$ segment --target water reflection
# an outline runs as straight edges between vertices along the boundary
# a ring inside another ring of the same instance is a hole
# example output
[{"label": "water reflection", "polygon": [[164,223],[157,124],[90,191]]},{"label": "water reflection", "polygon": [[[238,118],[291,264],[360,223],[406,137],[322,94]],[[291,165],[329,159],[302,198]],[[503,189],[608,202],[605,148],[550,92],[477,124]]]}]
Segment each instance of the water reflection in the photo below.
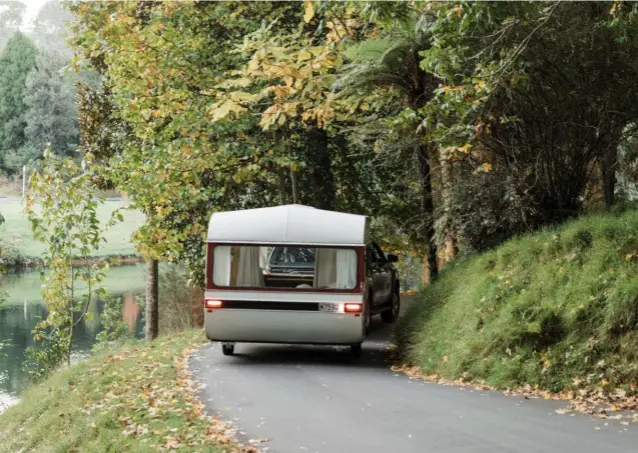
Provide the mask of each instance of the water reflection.
[{"label": "water reflection", "polygon": [[[41,302],[40,293],[41,284],[38,271],[29,271],[0,278],[0,289],[8,293],[7,301],[0,308],[0,341],[11,344],[2,350],[4,357],[0,357],[0,408],[12,403],[21,392],[30,382],[23,369],[24,353],[27,348],[34,345],[32,331],[36,324],[48,314]],[[131,331],[140,337],[143,332],[139,307],[136,303],[136,297],[144,293],[144,267],[139,265],[112,268],[107,275],[105,285],[110,294],[122,298],[123,304],[123,318]],[[105,303],[101,300],[93,300],[88,312],[93,313],[93,318],[80,322],[74,331],[73,340],[76,359],[89,353],[101,328],[100,316]]]}]

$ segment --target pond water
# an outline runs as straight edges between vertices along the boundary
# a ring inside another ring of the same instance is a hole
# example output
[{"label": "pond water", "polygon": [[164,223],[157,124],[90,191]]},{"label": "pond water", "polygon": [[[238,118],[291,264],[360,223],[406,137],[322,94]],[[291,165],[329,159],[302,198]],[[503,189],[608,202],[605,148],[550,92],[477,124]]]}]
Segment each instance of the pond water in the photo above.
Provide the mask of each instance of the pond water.
[{"label": "pond water", "polygon": [[[23,370],[26,349],[34,344],[32,330],[39,321],[47,316],[47,312],[41,301],[40,291],[41,287],[40,271],[34,270],[0,277],[0,290],[8,294],[4,304],[0,305],[0,341],[10,344],[0,352],[0,411],[18,398],[23,389],[29,385],[29,378]],[[109,295],[120,297],[123,301],[123,318],[127,323],[131,332],[140,337],[143,333],[140,309],[136,302],[136,297],[144,295],[145,285],[145,266],[140,264],[110,268],[104,283]],[[94,315],[92,319],[83,321],[75,328],[73,341],[76,359],[89,354],[96,340],[96,336],[101,329],[100,315],[103,309],[103,300],[94,300],[88,311]]]}]

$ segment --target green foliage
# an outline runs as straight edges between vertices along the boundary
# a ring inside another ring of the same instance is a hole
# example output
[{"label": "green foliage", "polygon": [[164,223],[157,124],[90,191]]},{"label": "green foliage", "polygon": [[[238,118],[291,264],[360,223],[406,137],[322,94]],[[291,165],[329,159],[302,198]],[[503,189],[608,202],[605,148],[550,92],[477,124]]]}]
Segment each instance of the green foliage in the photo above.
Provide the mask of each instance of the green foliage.
[{"label": "green foliage", "polygon": [[23,262],[23,257],[18,249],[15,244],[9,241],[0,240],[0,266],[4,269],[7,267],[13,267],[18,265]]},{"label": "green foliage", "polygon": [[[0,278],[4,272],[5,266],[4,259],[0,256]],[[6,295],[4,291],[0,291],[0,306],[3,304],[6,298]],[[5,342],[0,342],[0,357],[4,356],[2,355],[2,349],[7,346]],[[4,254],[5,247],[0,242],[0,255]],[[0,213],[0,225],[4,222],[4,218]]]},{"label": "green foliage", "polygon": [[24,104],[25,82],[28,74],[36,63],[37,49],[29,39],[18,31],[7,43],[0,56],[0,166],[10,164],[12,170],[19,167],[21,160],[14,157],[22,154],[22,148],[26,145],[25,126],[25,114],[26,108]]},{"label": "green foliage", "polygon": [[399,342],[409,361],[423,368],[425,372],[455,379],[462,377],[503,387],[531,385],[555,391],[571,388],[604,389],[628,386],[638,378],[635,364],[638,338],[638,235],[638,211],[632,210],[620,215],[593,215],[557,228],[512,240],[495,250],[450,264],[436,283],[425,288],[397,329]]},{"label": "green foliage", "polygon": [[[81,91],[80,125],[83,136],[82,148],[99,166],[99,183],[115,186],[127,193],[134,206],[146,213],[147,222],[136,237],[141,252],[165,260],[180,260],[189,266],[201,284],[202,240],[211,211],[244,208],[292,202],[363,212],[362,197],[367,196],[373,206],[375,194],[365,190],[367,174],[375,171],[369,165],[363,178],[355,170],[362,167],[360,159],[342,151],[348,145],[343,134],[321,129],[333,115],[323,98],[328,95],[338,58],[328,45],[327,36],[337,37],[330,29],[320,30],[319,21],[313,21],[304,32],[297,31],[305,13],[300,4],[263,2],[251,3],[192,3],[97,3],[76,5],[75,46],[81,50],[82,63],[89,63],[104,75],[100,89]],[[280,75],[259,58],[260,38],[276,39],[276,30],[285,35],[286,51],[271,56],[285,60],[301,88],[281,99]],[[303,49],[318,52],[310,60],[295,61],[301,40]],[[303,104],[303,111],[278,114],[268,108],[293,108],[296,102]],[[260,121],[273,118],[290,119],[284,124],[266,125]],[[253,55],[258,68],[250,70],[246,60]],[[323,37],[320,43],[311,42],[314,31]],[[102,20],[106,14],[118,19],[114,22]],[[249,107],[254,114],[243,114]],[[318,70],[311,69],[316,59]],[[147,44],[139,49],[139,41]]]},{"label": "green foliage", "polygon": [[104,301],[104,307],[100,316],[100,320],[102,327],[96,338],[98,342],[94,347],[95,351],[100,351],[112,346],[114,344],[131,338],[132,336],[127,324],[122,318],[123,310],[123,305],[122,298],[118,297],[106,297]]},{"label": "green foliage", "polygon": [[[0,358],[6,357],[6,354],[2,354],[2,350],[7,347],[11,345],[10,344],[4,341],[0,341]],[[3,291],[0,291],[0,308],[4,302],[6,295]]]},{"label": "green foliage", "polygon": [[41,341],[37,347],[30,347],[25,350],[25,359],[23,365],[23,369],[34,382],[38,382],[49,376],[53,372],[63,363],[69,360],[69,351],[71,347],[71,337],[67,333],[65,329],[52,329],[50,333],[47,332],[46,341]]},{"label": "green foliage", "polygon": [[[97,209],[102,200],[96,197],[87,174],[69,158],[62,160],[57,158],[47,149],[42,171],[33,173],[30,182],[31,190],[27,197],[25,209],[35,238],[46,244],[47,248],[43,258],[48,274],[42,277],[43,284],[42,295],[48,314],[33,330],[35,341],[45,341],[44,347],[30,353],[30,359],[41,364],[41,368],[45,373],[64,360],[70,365],[72,349],[72,337],[75,326],[89,315],[88,308],[93,296],[106,294],[101,285],[109,264],[104,260],[92,260],[91,256],[99,249],[104,241],[104,231],[122,218],[116,210],[109,221],[103,226],[97,216]],[[77,287],[80,281],[88,290],[79,292]]]},{"label": "green foliage", "polygon": [[624,4],[556,2],[549,3],[319,2],[95,2],[69,5],[75,15],[73,44],[78,53],[77,66],[92,66],[101,76],[100,86],[80,90],[81,149],[94,164],[94,184],[125,191],[147,220],[136,236],[139,251],[151,257],[184,262],[201,281],[203,233],[211,212],[294,202],[375,216],[375,232],[387,245],[427,254],[430,270],[436,267],[438,247],[449,260],[457,247],[466,252],[490,248],[513,236],[581,214],[589,191],[602,179],[596,170],[605,166],[605,187],[613,186],[616,165],[615,148],[634,133],[638,101],[632,86],[637,75],[635,65],[625,56],[638,50],[638,24],[634,8]]},{"label": "green foliage", "polygon": [[194,301],[197,308],[201,305],[201,293],[197,292],[189,278],[189,271],[182,266],[174,264],[168,264],[160,269],[159,290],[159,330],[161,334],[167,334],[184,331],[192,327],[192,310]]},{"label": "green foliage", "polygon": [[[529,3],[511,2],[498,4],[477,2],[464,5],[448,4],[440,10],[428,31],[433,35],[432,46],[422,53],[422,68],[442,78],[442,85],[436,89],[434,99],[423,108],[431,124],[437,124],[432,136],[442,145],[456,151],[451,155],[458,159],[472,158],[475,168],[481,159],[492,167],[502,167],[509,178],[508,187],[501,190],[501,197],[513,193],[522,199],[523,212],[507,199],[500,206],[517,212],[514,229],[520,231],[576,215],[582,209],[584,190],[594,182],[592,167],[608,159],[615,161],[615,149],[627,137],[636,116],[636,93],[627,83],[637,76],[635,65],[625,56],[636,52],[638,23],[634,14],[618,15],[617,7],[603,3]],[[491,178],[496,185],[505,179],[496,176]],[[598,57],[602,54],[609,56],[603,63]]]},{"label": "green foliage", "polygon": [[75,104],[75,90],[72,79],[64,72],[70,61],[57,54],[44,54],[38,56],[36,66],[29,73],[26,79],[26,87],[24,103],[28,110],[25,115],[25,133],[28,138],[26,144],[28,152],[24,153],[24,159],[40,159],[48,143],[57,156],[74,155],[79,139],[77,124],[78,113]]}]

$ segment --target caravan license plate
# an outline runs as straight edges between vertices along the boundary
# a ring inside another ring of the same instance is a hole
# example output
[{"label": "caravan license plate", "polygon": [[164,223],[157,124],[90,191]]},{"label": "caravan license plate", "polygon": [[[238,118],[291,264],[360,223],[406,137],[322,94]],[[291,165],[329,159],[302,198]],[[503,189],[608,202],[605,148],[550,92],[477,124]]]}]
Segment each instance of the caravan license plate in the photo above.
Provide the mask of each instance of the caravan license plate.
[{"label": "caravan license plate", "polygon": [[332,303],[319,303],[319,311],[330,312],[338,312],[340,307],[340,304]]}]

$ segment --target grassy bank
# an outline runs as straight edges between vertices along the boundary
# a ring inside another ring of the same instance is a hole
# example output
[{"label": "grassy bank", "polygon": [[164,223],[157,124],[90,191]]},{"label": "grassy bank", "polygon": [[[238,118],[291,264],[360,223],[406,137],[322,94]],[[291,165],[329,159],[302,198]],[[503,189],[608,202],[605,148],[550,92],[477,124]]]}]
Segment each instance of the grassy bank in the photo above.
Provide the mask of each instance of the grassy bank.
[{"label": "grassy bank", "polygon": [[397,340],[406,362],[421,368],[422,372],[451,379],[465,379],[501,387],[537,386],[551,391],[596,392],[622,388],[634,393],[638,377],[638,211],[614,215],[592,215],[554,229],[513,240],[493,251],[457,262],[446,268],[437,282],[426,288],[397,327]]},{"label": "grassy bank", "polygon": [[235,447],[225,426],[220,422],[202,415],[202,405],[196,398],[186,367],[186,356],[194,347],[203,344],[203,332],[192,330],[174,336],[161,338],[151,345],[140,342],[131,343],[116,351],[101,354],[87,361],[55,374],[49,379],[25,392],[20,402],[0,415],[0,452],[108,452],[226,452]]},{"label": "grassy bank", "polygon": [[[2,245],[5,262],[8,266],[26,264],[39,260],[46,247],[41,242],[34,240],[28,220],[23,211],[22,203],[15,201],[0,202],[0,213],[5,218],[5,223],[0,226],[0,244]],[[138,211],[123,210],[124,221],[117,224],[106,233],[105,237],[107,241],[96,255],[101,257],[108,256],[124,257],[136,255],[135,246],[131,242],[131,237],[134,232],[144,221],[144,215]],[[106,222],[114,210],[123,207],[122,201],[107,201],[98,208],[98,217],[101,221]]]}]

